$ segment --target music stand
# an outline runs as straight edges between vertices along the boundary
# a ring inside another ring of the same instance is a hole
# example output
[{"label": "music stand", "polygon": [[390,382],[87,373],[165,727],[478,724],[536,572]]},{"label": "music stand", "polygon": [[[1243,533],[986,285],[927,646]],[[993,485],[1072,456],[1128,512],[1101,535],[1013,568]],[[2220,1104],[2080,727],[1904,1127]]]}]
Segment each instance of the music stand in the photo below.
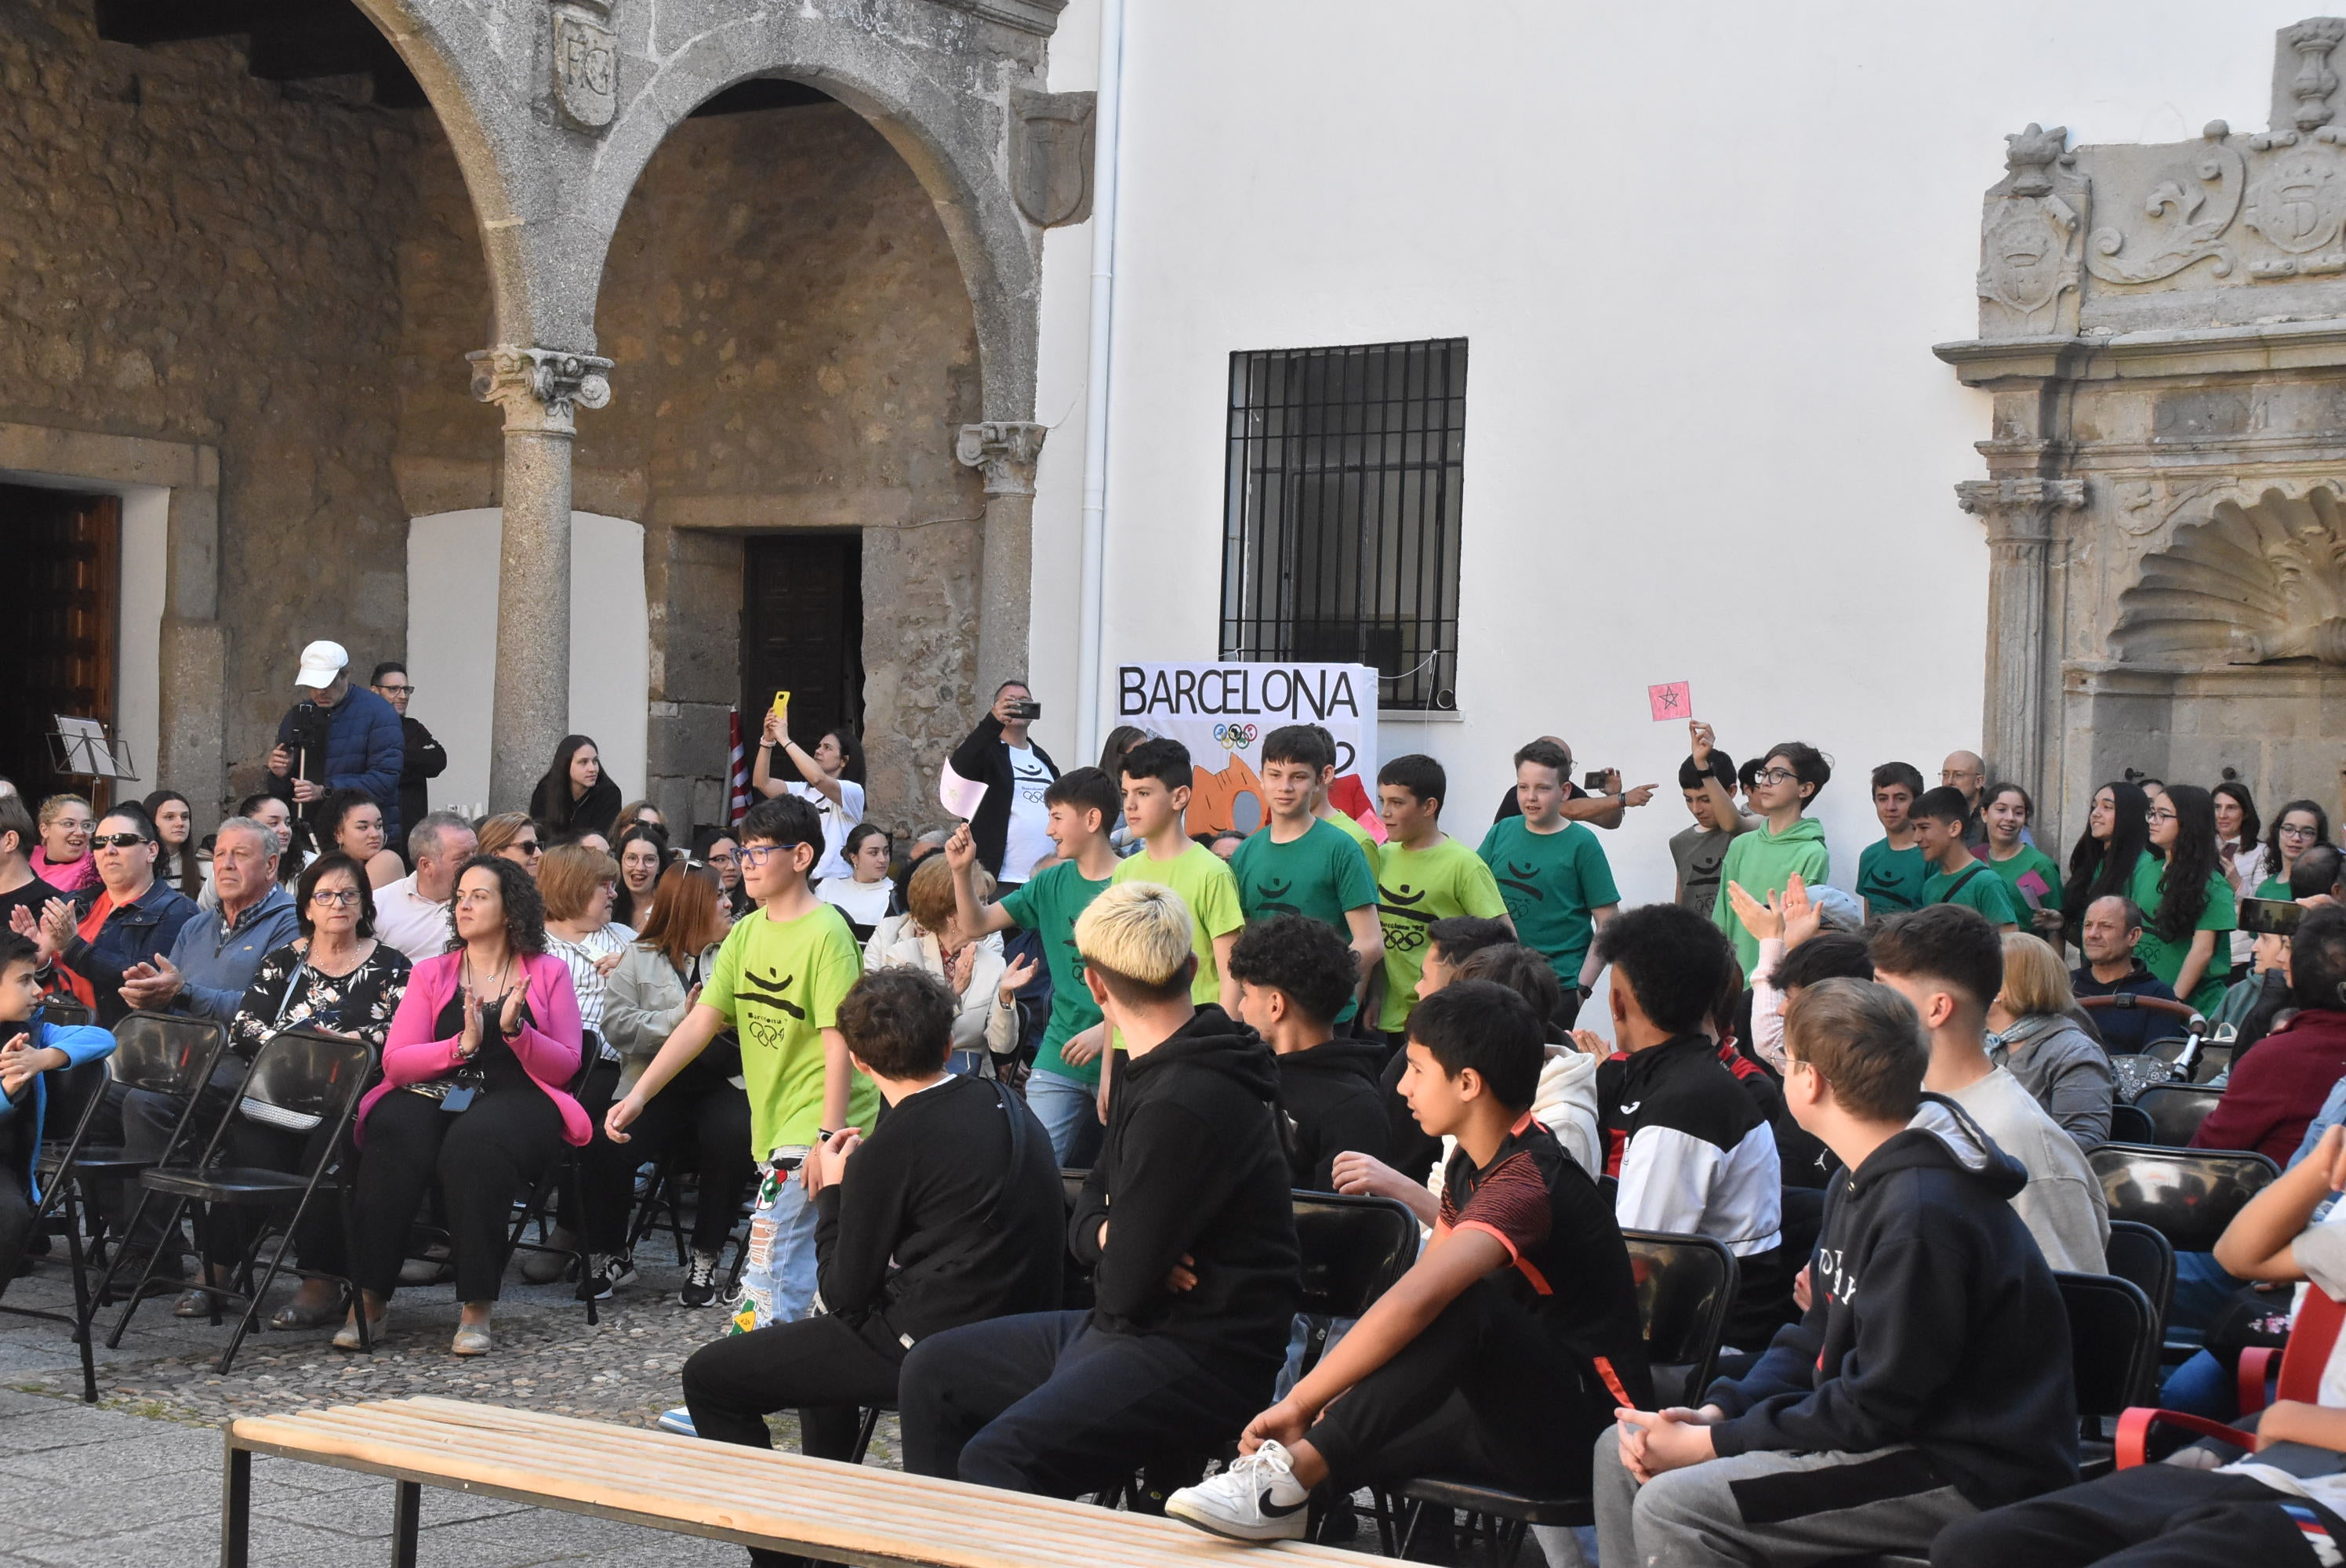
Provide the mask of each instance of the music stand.
[{"label": "music stand", "polygon": [[138,777],[128,748],[103,721],[95,718],[55,714],[55,728],[48,733],[54,769],[65,776],[88,779],[96,795],[98,781],[136,780]]}]

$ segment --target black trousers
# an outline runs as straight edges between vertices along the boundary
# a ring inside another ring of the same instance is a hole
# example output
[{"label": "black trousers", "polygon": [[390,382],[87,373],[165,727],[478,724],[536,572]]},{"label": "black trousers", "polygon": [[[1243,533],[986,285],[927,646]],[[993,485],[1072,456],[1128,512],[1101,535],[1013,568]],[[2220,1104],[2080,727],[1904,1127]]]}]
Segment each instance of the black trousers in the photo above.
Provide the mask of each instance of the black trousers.
[{"label": "black trousers", "polygon": [[859,1406],[896,1403],[903,1349],[876,1322],[863,1330],[835,1317],[823,1316],[775,1325],[708,1343],[688,1360],[682,1373],[684,1393],[696,1430],[703,1439],[761,1448],[771,1448],[765,1415],[785,1409],[800,1409],[802,1451],[811,1457],[845,1461],[852,1459]]},{"label": "black trousers", "polygon": [[[270,1125],[234,1114],[223,1140],[224,1165],[301,1174],[312,1168],[336,1129],[331,1121],[308,1133]],[[321,1184],[292,1235],[294,1258],[303,1267],[332,1274],[346,1273],[346,1257],[340,1196],[330,1186]],[[265,1218],[264,1211],[217,1205],[202,1230],[207,1262],[226,1267],[239,1260],[251,1242],[254,1227]],[[348,1151],[346,1146],[339,1162],[348,1176]]]},{"label": "black trousers", "polygon": [[594,1124],[594,1138],[582,1153],[586,1201],[585,1236],[588,1252],[615,1254],[624,1249],[633,1203],[633,1178],[639,1166],[678,1147],[693,1147],[700,1180],[692,1243],[695,1251],[716,1254],[732,1228],[739,1203],[758,1168],[751,1152],[751,1115],[747,1093],[709,1064],[697,1058],[648,1104],[625,1144],[613,1144],[602,1129],[602,1115],[615,1095],[617,1073],[589,1074],[588,1094],[581,1097]]},{"label": "black trousers", "polygon": [[1586,1483],[1590,1449],[1598,1432],[1614,1420],[1615,1397],[1601,1382],[1588,1377],[1538,1321],[1486,1278],[1475,1281],[1394,1357],[1330,1404],[1308,1436],[1328,1463],[1337,1490],[1422,1476],[1491,1483],[1540,1494]]},{"label": "black trousers", "polygon": [[1269,1404],[1277,1364],[1217,1357],[1213,1362],[1160,1336],[1110,1333],[1090,1328],[1088,1313],[1066,1311],[1006,1317],[948,1330],[922,1340],[906,1358],[899,1386],[906,1471],[1064,1498],[1105,1488],[1152,1463],[1206,1454],[1238,1437],[1245,1422]]},{"label": "black trousers", "polygon": [[497,1299],[507,1254],[511,1206],[558,1155],[563,1145],[563,1117],[551,1097],[535,1084],[482,1091],[461,1113],[448,1113],[438,1102],[401,1089],[383,1095],[364,1122],[353,1209],[352,1277],[360,1287],[387,1299],[395,1290],[410,1227],[427,1192],[436,1185],[448,1220],[460,1301]]},{"label": "black trousers", "polygon": [[[28,1084],[24,1101],[0,1121],[0,1270],[11,1268],[20,1258],[20,1250],[30,1235],[35,1211],[25,1175],[32,1166],[35,1151],[31,1149],[32,1087]],[[9,1275],[0,1271],[0,1291],[5,1289]]]},{"label": "black trousers", "polygon": [[2346,1521],[2326,1508],[2280,1492],[2250,1478],[2151,1463],[1960,1520],[1943,1530],[1931,1547],[1933,1568],[2188,1568],[2332,1564],[2339,1561],[2336,1542],[2346,1538]]}]

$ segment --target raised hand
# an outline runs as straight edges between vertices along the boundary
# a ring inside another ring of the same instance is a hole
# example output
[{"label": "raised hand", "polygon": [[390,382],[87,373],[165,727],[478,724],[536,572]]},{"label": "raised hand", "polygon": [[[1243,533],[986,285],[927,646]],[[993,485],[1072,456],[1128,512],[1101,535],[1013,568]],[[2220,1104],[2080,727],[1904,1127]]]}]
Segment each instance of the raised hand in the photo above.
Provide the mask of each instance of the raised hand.
[{"label": "raised hand", "polygon": [[1691,759],[1698,769],[1708,771],[1715,744],[1715,732],[1711,725],[1698,720],[1689,720],[1690,751]]},{"label": "raised hand", "polygon": [[521,1017],[525,988],[516,983],[505,995],[499,1020],[500,1032],[509,1037],[518,1033],[522,1026]]},{"label": "raised hand", "polygon": [[949,868],[957,873],[966,871],[975,864],[977,855],[969,824],[965,821],[958,826],[944,846],[944,852]]},{"label": "raised hand", "polygon": [[1797,947],[1818,932],[1821,926],[1822,910],[1810,900],[1803,877],[1793,872],[1777,903],[1783,939],[1788,950]]},{"label": "raised hand", "polygon": [[999,997],[1005,1005],[1015,1000],[1015,993],[1032,981],[1038,967],[1031,954],[1022,954],[1006,967],[998,989]]},{"label": "raised hand", "polygon": [[1730,906],[1748,932],[1757,941],[1774,940],[1783,935],[1784,923],[1781,913],[1772,903],[1763,904],[1736,882],[1730,881],[1728,885]]},{"label": "raised hand", "polygon": [[464,1023],[454,1053],[460,1060],[470,1061],[477,1054],[482,1044],[483,1022],[483,1006],[478,995],[467,993],[464,1002]]}]

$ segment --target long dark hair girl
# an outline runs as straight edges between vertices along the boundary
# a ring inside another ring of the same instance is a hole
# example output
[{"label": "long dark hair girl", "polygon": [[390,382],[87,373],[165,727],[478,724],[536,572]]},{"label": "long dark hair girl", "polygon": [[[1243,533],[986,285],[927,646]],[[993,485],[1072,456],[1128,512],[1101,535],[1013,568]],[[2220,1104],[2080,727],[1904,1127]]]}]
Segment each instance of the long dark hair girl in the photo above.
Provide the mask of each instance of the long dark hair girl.
[{"label": "long dark hair girl", "polygon": [[2112,826],[2106,840],[2096,836],[2090,819],[2074,846],[2069,858],[2062,908],[2071,928],[2081,927],[2085,911],[2094,900],[2113,894],[2127,896],[2137,862],[2148,847],[2147,797],[2138,786],[2119,779],[2098,787],[2095,793],[2096,802],[2105,792],[2111,796]]},{"label": "long dark hair girl", "polygon": [[2176,837],[2165,854],[2157,908],[2144,911],[2147,923],[2157,935],[2169,942],[2189,942],[2207,905],[2210,880],[2222,872],[2211,793],[2194,785],[2172,784],[2166,789],[2165,802],[2176,816]]},{"label": "long dark hair girl", "polygon": [[599,763],[599,748],[590,737],[576,734],[565,736],[557,746],[552,762],[537,784],[530,803],[529,815],[549,829],[556,837],[575,837],[588,830],[608,836],[622,802],[620,790],[607,772],[598,772],[594,783],[580,793],[574,793],[573,762],[581,749],[593,748]]},{"label": "long dark hair girl", "polygon": [[[2265,841],[2267,849],[2267,875],[2286,881],[2295,860],[2310,849],[2330,844],[2330,819],[2320,803],[2301,798],[2289,802],[2275,812]],[[2283,824],[2290,817],[2301,813],[2310,813],[2314,822],[2314,837],[2309,843],[2292,836],[2284,846]]]},{"label": "long dark hair girl", "polygon": [[159,850],[155,868],[155,880],[175,886],[181,893],[192,899],[200,895],[204,881],[199,852],[199,848],[190,820],[185,835],[177,844],[162,844],[164,808],[176,803],[183,815],[192,811],[187,796],[168,788],[153,790],[143,802],[149,817],[157,821]]}]

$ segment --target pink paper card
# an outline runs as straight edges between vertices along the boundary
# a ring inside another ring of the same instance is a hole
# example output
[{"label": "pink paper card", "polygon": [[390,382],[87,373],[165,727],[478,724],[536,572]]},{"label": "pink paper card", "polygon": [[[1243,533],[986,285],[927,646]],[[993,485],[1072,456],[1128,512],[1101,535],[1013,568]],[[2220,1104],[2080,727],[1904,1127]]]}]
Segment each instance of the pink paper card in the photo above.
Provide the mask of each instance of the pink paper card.
[{"label": "pink paper card", "polygon": [[984,782],[966,779],[956,773],[948,764],[942,768],[939,787],[939,800],[948,813],[956,818],[965,820],[973,818],[988,788]]},{"label": "pink paper card", "polygon": [[1692,718],[1689,684],[1682,681],[1649,686],[1648,690],[1653,719],[1658,722],[1682,722]]}]

